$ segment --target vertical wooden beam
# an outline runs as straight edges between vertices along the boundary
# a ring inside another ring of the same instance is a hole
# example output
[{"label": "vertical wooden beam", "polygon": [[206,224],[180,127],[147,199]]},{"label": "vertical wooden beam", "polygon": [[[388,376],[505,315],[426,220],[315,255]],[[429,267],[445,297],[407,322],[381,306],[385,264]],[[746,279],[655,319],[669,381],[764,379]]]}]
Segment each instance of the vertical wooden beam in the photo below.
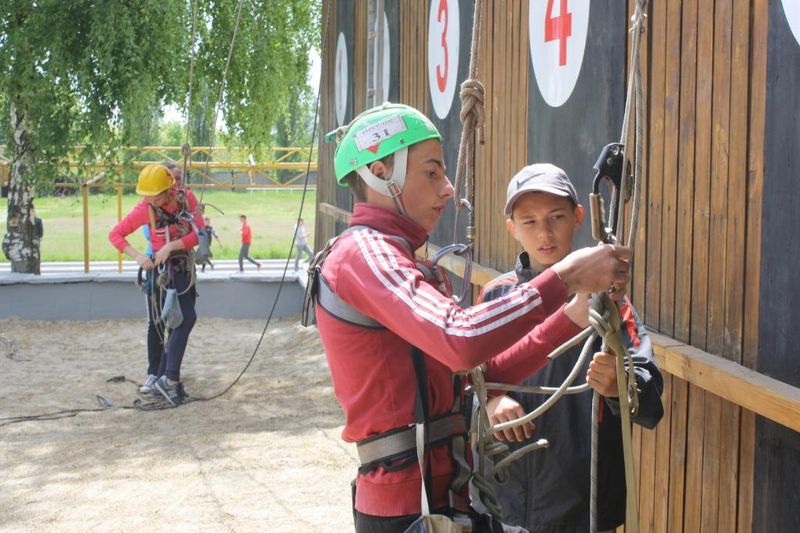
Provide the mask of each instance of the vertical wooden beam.
[{"label": "vertical wooden beam", "polygon": [[670,435],[669,458],[669,489],[667,523],[667,532],[678,532],[683,531],[686,500],[686,490],[685,483],[686,479],[687,439],[689,433],[688,420],[688,402],[689,398],[687,382],[672,376],[671,380],[672,386],[670,408]]},{"label": "vertical wooden beam", "polygon": [[732,0],[716,0],[715,5],[714,50],[712,116],[712,152],[711,211],[709,267],[708,320],[708,339],[706,351],[716,354],[723,354],[725,279],[727,216],[727,191],[728,187],[731,73],[730,69],[731,47]]},{"label": "vertical wooden beam", "polygon": [[84,255],[84,272],[88,273],[90,268],[89,265],[89,219],[89,187],[85,183],[81,186],[83,209],[83,233]]},{"label": "vertical wooden beam", "polygon": [[[761,222],[763,199],[765,119],[766,107],[766,82],[769,6],[767,0],[753,0],[750,10],[751,27],[749,53],[749,118],[747,166],[747,216],[745,248],[745,263],[744,322],[742,364],[755,369],[758,355],[761,247]],[[737,531],[747,533],[751,532],[753,523],[755,431],[755,415],[749,411],[743,411],[741,416],[739,452],[739,473]]]},{"label": "vertical wooden beam", "polygon": [[656,435],[656,455],[654,467],[654,486],[653,533],[669,533],[668,527],[670,455],[672,404],[672,376],[664,374],[664,391],[662,397],[662,401],[664,408],[664,416],[655,429]]},{"label": "vertical wooden beam", "polygon": [[690,343],[705,350],[707,339],[707,321],[709,261],[710,193],[711,170],[710,163],[711,141],[711,112],[714,28],[713,2],[698,1],[698,35],[696,95],[696,125],[694,181],[693,240],[692,271],[692,289]]},{"label": "vertical wooden beam", "polygon": [[642,532],[647,531],[652,532],[654,528],[653,509],[656,502],[654,498],[655,490],[656,439],[656,431],[641,428],[640,472],[638,473],[639,485],[639,527]]},{"label": "vertical wooden beam", "polygon": [[679,117],[681,94],[681,80],[679,75],[675,75],[672,69],[674,65],[680,65],[681,53],[681,19],[682,0],[673,0],[667,3],[667,12],[666,25],[667,29],[666,66],[668,71],[665,77],[664,124],[663,140],[662,203],[660,295],[659,331],[671,336],[674,334],[676,265],[677,197],[677,183],[678,169],[677,165],[678,153]]},{"label": "vertical wooden beam", "polygon": [[696,104],[697,34],[698,0],[684,0],[683,6],[681,36],[680,100],[679,157],[678,171],[675,176],[678,188],[675,288],[675,321],[674,338],[688,343],[690,337],[692,284],[692,259],[693,247],[692,236],[694,183]]},{"label": "vertical wooden beam", "polygon": [[645,322],[658,329],[660,321],[660,310],[661,248],[661,185],[663,181],[663,157],[665,80],[667,70],[666,59],[667,19],[666,2],[654,2],[652,6],[650,27],[652,32],[651,47],[649,103],[650,107],[648,175],[647,237]]},{"label": "vertical wooden beam", "polygon": [[703,499],[703,462],[704,440],[705,436],[704,427],[707,421],[705,417],[706,412],[705,407],[706,394],[703,390],[693,385],[689,385],[689,395],[684,399],[688,401],[688,413],[686,435],[685,477],[685,489],[682,495],[684,505],[683,532],[692,533],[700,531]]}]

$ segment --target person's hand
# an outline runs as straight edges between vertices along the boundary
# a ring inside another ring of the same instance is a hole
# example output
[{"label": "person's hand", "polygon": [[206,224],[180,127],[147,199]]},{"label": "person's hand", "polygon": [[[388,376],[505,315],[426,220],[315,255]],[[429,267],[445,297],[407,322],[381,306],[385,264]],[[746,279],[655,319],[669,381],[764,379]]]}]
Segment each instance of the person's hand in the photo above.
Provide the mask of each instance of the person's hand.
[{"label": "person's hand", "polygon": [[[489,420],[493,426],[501,423],[520,418],[526,414],[523,408],[517,401],[506,395],[502,395],[488,399],[486,408]],[[494,435],[499,441],[522,442],[527,439],[531,438],[535,425],[530,421],[525,424],[501,431],[495,432]]]},{"label": "person's hand", "polygon": [[139,253],[135,257],[137,264],[143,269],[147,271],[152,271],[155,265],[152,260],[147,256],[143,254]]},{"label": "person's hand", "polygon": [[575,324],[582,329],[583,329],[589,326],[589,294],[583,293],[578,293],[565,306],[564,311],[568,318]]},{"label": "person's hand", "polygon": [[585,293],[606,291],[613,287],[614,291],[611,294],[612,299],[618,300],[622,298],[625,292],[625,286],[629,279],[629,260],[632,254],[631,248],[606,244],[599,244],[598,246],[580,249],[571,253],[551,267],[566,285],[568,293]]},{"label": "person's hand", "polygon": [[167,262],[173,250],[173,243],[178,241],[172,241],[157,251],[155,255],[155,265],[158,266]]},{"label": "person's hand", "polygon": [[610,350],[607,352],[599,352],[595,353],[593,359],[589,364],[587,375],[587,384],[601,395],[605,397],[615,398],[619,395],[616,371],[616,361],[614,352]]}]

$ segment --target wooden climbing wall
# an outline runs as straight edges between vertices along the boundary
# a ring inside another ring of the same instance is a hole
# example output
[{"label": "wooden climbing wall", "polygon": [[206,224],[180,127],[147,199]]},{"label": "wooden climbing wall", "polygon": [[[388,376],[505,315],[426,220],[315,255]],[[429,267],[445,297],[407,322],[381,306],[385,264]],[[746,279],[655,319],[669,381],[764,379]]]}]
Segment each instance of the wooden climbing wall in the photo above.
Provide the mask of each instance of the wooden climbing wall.
[{"label": "wooden climbing wall", "polygon": [[[783,8],[790,0],[652,0],[649,4],[642,54],[645,107],[645,143],[641,217],[630,295],[648,326],[662,335],[657,353],[665,371],[665,417],[654,431],[634,429],[641,531],[785,531],[797,491],[800,442],[796,432],[744,408],[736,390],[721,392],[710,376],[691,365],[696,356],[736,363],[727,375],[746,376],[749,367],[799,386],[800,376],[792,348],[800,344],[791,304],[800,297],[790,264],[800,254],[794,186],[800,165],[800,135],[797,125],[800,44]],[[630,37],[625,28],[636,0],[627,1],[627,14],[615,0],[592,0],[584,55],[573,93],[563,104],[551,105],[537,81],[530,44],[532,7],[543,10],[544,0],[485,0],[478,77],[486,86],[486,145],[478,147],[476,157],[476,260],[488,273],[510,269],[520,248],[507,232],[501,213],[508,179],[525,164],[548,159],[566,168],[585,198],[595,159],[602,145],[619,139]],[[466,77],[474,2],[449,0],[386,0],[397,44],[394,86],[400,101],[426,112],[443,130],[449,175],[455,174],[455,143],[460,135],[458,90],[444,119],[438,116],[430,78],[429,51],[444,46],[439,36],[429,37],[431,19],[444,20],[458,4],[459,46],[456,86]],[[332,13],[323,61],[321,131],[335,128],[335,58],[337,33],[349,35],[350,68],[347,121],[364,108],[367,1],[326,0],[322,8]],[[352,205],[348,193],[333,186],[331,144],[320,144],[317,232],[319,244],[340,230]],[[443,246],[452,240],[452,210],[430,241]],[[560,0],[553,5],[575,12],[584,1]],[[800,389],[790,389],[786,405],[800,406]],[[784,262],[788,266],[780,276],[769,269]],[[566,40],[567,63],[576,41]],[[670,358],[677,349],[685,356],[679,361]]]}]

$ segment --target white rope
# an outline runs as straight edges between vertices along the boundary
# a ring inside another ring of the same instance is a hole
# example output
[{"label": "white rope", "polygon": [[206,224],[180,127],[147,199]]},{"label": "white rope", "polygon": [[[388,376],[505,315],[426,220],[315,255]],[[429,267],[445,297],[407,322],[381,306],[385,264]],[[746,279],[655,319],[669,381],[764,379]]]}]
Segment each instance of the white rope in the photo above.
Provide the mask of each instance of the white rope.
[{"label": "white rope", "polygon": [[[632,45],[624,115],[620,143],[625,144],[629,136],[631,106],[635,103],[636,125],[634,142],[635,146],[635,160],[633,200],[628,240],[619,244],[626,244],[632,248],[638,227],[642,173],[642,108],[641,65],[639,60],[640,40],[644,30],[646,0],[640,0],[636,3],[634,13],[631,20]],[[634,365],[626,349],[623,348],[617,352],[616,363],[626,482],[626,532],[639,533],[638,506],[632,453],[629,396],[634,400],[636,409],[638,409]],[[591,428],[590,495],[590,533],[597,533],[597,490],[599,414],[600,397],[595,390],[592,400]],[[624,208],[620,205],[613,207],[610,218],[617,216],[617,231],[623,231]],[[620,185],[620,199],[624,201],[624,195],[627,189],[627,160],[623,165],[622,177]],[[626,379],[623,357],[628,359],[629,374]]]}]

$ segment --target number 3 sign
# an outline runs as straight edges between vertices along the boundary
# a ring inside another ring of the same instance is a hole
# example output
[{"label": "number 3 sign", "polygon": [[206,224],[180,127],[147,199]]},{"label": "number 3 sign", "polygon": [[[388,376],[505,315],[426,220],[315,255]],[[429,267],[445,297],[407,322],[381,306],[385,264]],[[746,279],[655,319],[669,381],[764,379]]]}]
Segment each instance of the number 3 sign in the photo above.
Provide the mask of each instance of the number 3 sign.
[{"label": "number 3 sign", "polygon": [[349,67],[346,40],[344,34],[340,32],[338,38],[335,59],[334,84],[334,94],[335,114],[338,127],[344,124],[348,98],[348,71]]},{"label": "number 3 sign", "polygon": [[529,37],[532,62],[535,76],[539,90],[546,103],[552,107],[559,107],[566,102],[574,90],[580,71],[587,39],[590,4],[590,0],[531,0],[529,8]]},{"label": "number 3 sign", "polygon": [[458,0],[432,0],[429,20],[428,47],[428,78],[433,108],[438,118],[444,119],[448,116],[453,100],[458,72],[459,44],[459,7]]}]

